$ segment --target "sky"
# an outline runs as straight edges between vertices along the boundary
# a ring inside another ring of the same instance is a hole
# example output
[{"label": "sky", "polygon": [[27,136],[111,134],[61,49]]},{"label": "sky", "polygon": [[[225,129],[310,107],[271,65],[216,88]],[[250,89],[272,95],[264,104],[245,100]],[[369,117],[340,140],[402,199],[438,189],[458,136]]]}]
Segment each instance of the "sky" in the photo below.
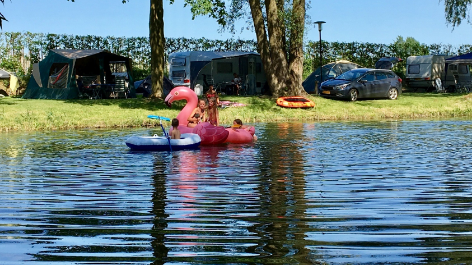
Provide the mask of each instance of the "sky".
[{"label": "sky", "polygon": [[[397,0],[393,1],[377,0],[364,0],[360,1],[348,0],[307,0],[311,6],[306,12],[311,22],[320,20],[325,22],[321,33],[323,41],[354,42],[363,42],[387,44],[393,43],[398,36],[411,37],[424,44],[450,44],[454,46],[465,44],[472,44],[472,25],[465,23],[455,28],[446,24],[443,0]],[[142,37],[149,36],[149,0],[133,0],[123,5],[120,0],[77,0],[73,2],[65,0],[6,0],[0,11],[9,20],[3,22],[3,32],[22,32],[125,37]],[[189,38],[226,39],[231,38],[247,40],[256,40],[255,32],[248,30],[239,30],[247,25],[242,21],[237,24],[237,33],[221,32],[216,20],[206,17],[198,17],[193,20],[189,7],[183,7],[183,0],[175,0],[174,5],[169,5],[168,0],[164,0],[164,36],[175,38],[184,37]],[[312,23],[307,26],[305,41],[319,41],[318,28]]]}]

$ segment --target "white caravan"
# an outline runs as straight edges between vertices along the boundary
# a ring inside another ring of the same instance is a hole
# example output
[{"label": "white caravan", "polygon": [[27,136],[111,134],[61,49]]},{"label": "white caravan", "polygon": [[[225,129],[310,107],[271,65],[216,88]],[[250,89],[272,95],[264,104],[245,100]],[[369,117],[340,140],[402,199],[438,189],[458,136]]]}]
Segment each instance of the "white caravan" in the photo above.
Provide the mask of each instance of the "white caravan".
[{"label": "white caravan", "polygon": [[213,84],[216,88],[230,82],[234,79],[233,74],[237,73],[242,80],[242,84],[249,95],[256,94],[261,94],[263,87],[266,82],[266,78],[262,66],[260,55],[253,52],[241,52],[237,51],[225,52],[197,51],[188,51],[186,52],[177,52],[170,54],[168,59],[169,67],[169,78],[175,86],[187,86],[195,90],[198,95],[202,94],[209,84]]},{"label": "white caravan", "polygon": [[423,56],[411,56],[407,58],[406,67],[406,82],[409,87],[414,89],[423,88],[428,91],[436,89],[436,79],[440,79],[443,87],[448,90],[453,91],[457,82],[470,82],[471,78],[468,64],[448,64],[448,68],[446,72],[446,64],[445,60],[452,56],[440,55],[425,55]]}]

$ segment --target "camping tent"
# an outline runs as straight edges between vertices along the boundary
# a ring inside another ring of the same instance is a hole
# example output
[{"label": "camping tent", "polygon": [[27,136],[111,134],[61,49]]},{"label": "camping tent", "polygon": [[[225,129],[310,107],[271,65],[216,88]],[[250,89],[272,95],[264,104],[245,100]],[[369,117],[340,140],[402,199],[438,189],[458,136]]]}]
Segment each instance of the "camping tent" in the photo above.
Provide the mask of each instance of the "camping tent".
[{"label": "camping tent", "polygon": [[[343,60],[339,60],[341,61],[332,62],[328,64],[323,65],[323,70],[322,74],[323,82],[329,79],[334,78],[343,73],[347,71],[362,67],[357,64],[349,61]],[[321,67],[319,67],[303,81],[302,85],[307,93],[311,94],[315,93],[315,85],[320,86],[320,77]]]},{"label": "camping tent", "polygon": [[453,57],[448,58],[445,60],[446,64],[451,63],[460,64],[458,63],[465,64],[472,64],[472,52],[470,53],[469,53]]},{"label": "camping tent", "polygon": [[104,84],[111,83],[115,76],[124,76],[128,80],[130,91],[130,96],[134,97],[135,93],[131,71],[132,62],[130,58],[125,57],[110,53],[104,50],[84,50],[62,49],[51,49],[42,61],[33,65],[33,73],[23,97],[24,98],[47,99],[73,99],[77,98],[81,95],[77,83],[77,79],[86,80],[92,80],[97,83]]},{"label": "camping tent", "polygon": [[0,79],[9,79],[10,77],[10,73],[2,69],[0,69]]},{"label": "camping tent", "polygon": [[[463,54],[458,56],[447,58],[445,61],[446,80],[444,82],[447,90],[451,91],[452,86],[447,85],[447,81],[449,80],[448,76],[453,76],[455,85],[454,88],[455,90],[459,86],[466,84],[468,87],[471,81],[470,72],[470,65],[472,65],[472,51],[471,53]],[[457,65],[454,67],[452,66]],[[451,66],[448,65],[451,64]]]}]

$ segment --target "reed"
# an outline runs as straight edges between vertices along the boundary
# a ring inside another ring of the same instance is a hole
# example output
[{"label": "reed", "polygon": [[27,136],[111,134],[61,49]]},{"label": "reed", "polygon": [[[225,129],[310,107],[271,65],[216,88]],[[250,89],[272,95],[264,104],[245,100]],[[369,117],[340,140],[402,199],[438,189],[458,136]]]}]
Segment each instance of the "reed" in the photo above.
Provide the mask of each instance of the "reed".
[{"label": "reed", "polygon": [[[309,96],[315,103],[317,107],[310,109],[289,109],[278,107],[273,98],[256,96],[248,97],[224,96],[220,100],[226,100],[247,104],[243,107],[231,107],[219,109],[220,123],[224,125],[230,125],[235,118],[240,118],[245,123],[299,121],[338,121],[345,120],[353,121],[399,119],[411,119],[472,117],[472,95],[424,93],[404,93],[396,100],[363,100],[355,102],[348,102]],[[0,99],[0,131],[60,130],[86,128],[116,128],[139,127],[157,127],[158,121],[146,118],[151,114],[172,118],[176,116],[186,103],[185,101],[175,102],[171,108],[166,107],[162,99],[121,99],[99,100],[31,100],[5,97]]]}]

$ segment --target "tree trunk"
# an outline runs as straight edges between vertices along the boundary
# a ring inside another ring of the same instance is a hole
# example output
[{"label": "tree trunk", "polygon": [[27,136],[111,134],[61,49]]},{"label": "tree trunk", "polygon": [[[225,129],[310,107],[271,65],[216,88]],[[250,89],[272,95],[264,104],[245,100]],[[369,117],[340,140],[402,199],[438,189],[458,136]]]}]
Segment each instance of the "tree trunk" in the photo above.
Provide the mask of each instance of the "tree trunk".
[{"label": "tree trunk", "polygon": [[305,0],[296,0],[293,4],[293,25],[291,25],[290,46],[289,54],[287,54],[284,22],[280,15],[284,13],[283,5],[277,4],[277,0],[266,0],[265,5],[267,17],[267,30],[264,21],[260,0],[249,0],[250,7],[256,33],[258,48],[262,61],[267,80],[272,96],[277,97],[287,95],[299,95],[303,94],[302,84],[303,62],[303,37],[305,6]]},{"label": "tree trunk", "polygon": [[150,0],[150,9],[149,30],[151,53],[151,69],[152,91],[151,98],[158,98],[162,97],[163,91],[164,65],[165,65],[164,58],[164,52],[165,40],[164,36],[163,5],[163,0]]},{"label": "tree trunk", "polygon": [[290,34],[290,41],[289,64],[289,76],[287,82],[288,93],[292,95],[301,95],[306,93],[302,86],[303,78],[303,62],[304,58],[303,49],[303,40],[305,20],[305,0],[293,0],[292,18],[292,22]]}]

